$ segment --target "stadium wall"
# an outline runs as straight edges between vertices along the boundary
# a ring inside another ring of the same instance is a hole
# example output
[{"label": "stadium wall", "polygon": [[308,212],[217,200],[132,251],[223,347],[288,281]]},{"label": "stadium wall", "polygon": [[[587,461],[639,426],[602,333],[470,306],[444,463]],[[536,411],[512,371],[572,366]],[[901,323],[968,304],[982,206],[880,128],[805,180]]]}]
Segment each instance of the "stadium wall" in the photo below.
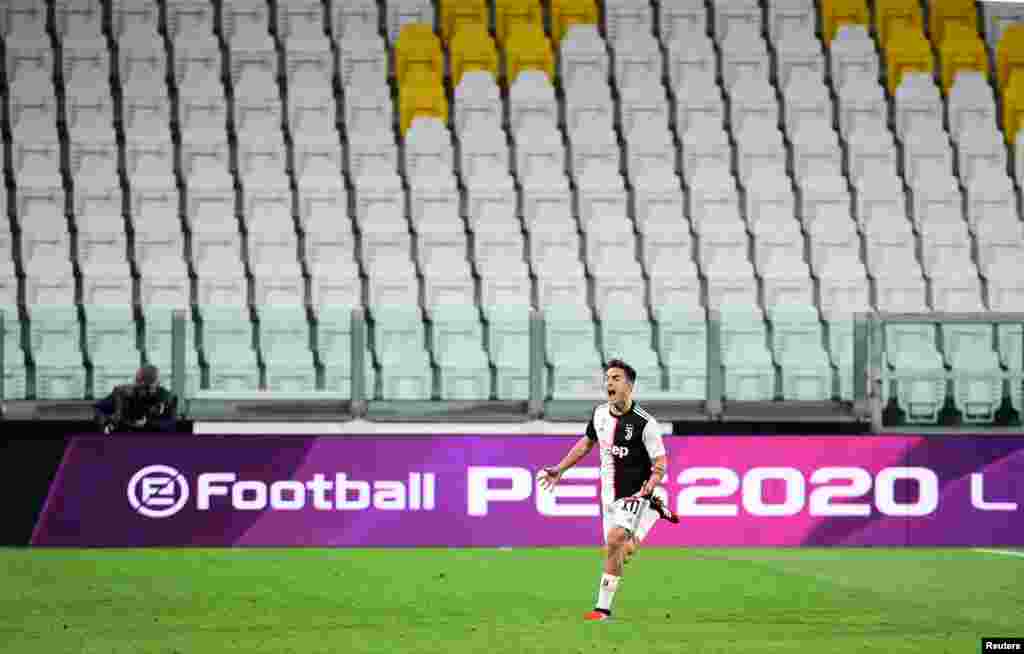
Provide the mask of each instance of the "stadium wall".
[{"label": "stadium wall", "polygon": [[[557,462],[576,438],[563,435],[374,435],[339,437],[222,435],[190,438],[159,436],[112,437],[82,436],[71,438],[30,539],[35,546],[132,547],[136,546],[513,547],[591,545],[601,542],[596,453],[566,477],[555,494],[539,491],[533,478],[537,468]],[[666,439],[671,465],[665,487],[672,506],[683,518],[681,525],[661,524],[649,536],[647,545],[670,547],[706,546],[1024,546],[1024,525],[1019,518],[1024,501],[1024,438],[996,436],[670,436]]]}]

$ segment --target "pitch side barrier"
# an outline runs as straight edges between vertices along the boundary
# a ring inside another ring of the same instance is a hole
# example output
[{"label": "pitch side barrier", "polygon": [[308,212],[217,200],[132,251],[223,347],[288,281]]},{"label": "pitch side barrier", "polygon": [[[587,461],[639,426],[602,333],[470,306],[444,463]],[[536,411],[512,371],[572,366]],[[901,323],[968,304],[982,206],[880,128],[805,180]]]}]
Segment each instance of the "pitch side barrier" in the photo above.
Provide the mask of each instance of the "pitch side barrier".
[{"label": "pitch side barrier", "polygon": [[[596,454],[568,472],[552,493],[537,484],[536,470],[561,458],[577,436],[523,435],[441,435],[425,433],[415,437],[391,434],[344,437],[263,436],[189,437],[152,435],[72,437],[30,537],[33,546],[115,547],[176,546],[229,547],[504,547],[591,546],[601,543],[600,482]],[[669,467],[663,486],[671,507],[683,518],[678,526],[663,521],[652,530],[644,546],[679,547],[923,546],[1024,547],[1024,436],[925,436],[898,435],[733,437],[666,436]]]},{"label": "pitch side barrier", "polygon": [[[828,425],[836,429],[872,429],[875,433],[895,429],[961,431],[965,422],[973,431],[988,430],[992,420],[976,421],[973,411],[957,411],[957,399],[971,395],[970,385],[980,379],[997,379],[1003,386],[995,430],[1020,430],[1014,418],[1020,414],[1023,348],[1014,349],[1007,344],[1020,343],[1024,314],[864,314],[828,320],[827,331],[848,320],[853,342],[851,366],[839,354],[833,353],[832,379],[833,399],[822,401],[739,401],[726,398],[723,368],[721,314],[711,310],[696,323],[706,344],[705,390],[685,399],[641,375],[638,398],[663,422],[690,425],[717,425],[715,432],[731,424]],[[183,417],[190,420],[268,423],[294,421],[344,422],[363,419],[380,423],[520,423],[537,420],[553,422],[585,420],[601,390],[596,371],[593,391],[578,395],[552,395],[545,353],[545,319],[543,311],[530,310],[529,337],[529,396],[519,399],[441,400],[440,380],[435,379],[433,400],[382,400],[381,380],[375,379],[377,388],[367,388],[369,328],[364,308],[351,310],[350,340],[351,390],[347,396],[325,391],[300,393],[199,391],[186,395],[186,312],[173,312],[172,369],[163,375],[180,398]],[[941,369],[908,371],[890,366],[889,327],[907,324],[931,325],[936,353],[946,353],[946,325],[994,326],[990,352],[1002,358],[995,370],[964,369],[947,359]],[[3,417],[9,420],[85,420],[91,418],[91,398],[62,401],[4,400]],[[916,419],[917,400],[908,411],[900,407],[919,390],[923,379],[945,384],[938,401],[947,410],[930,426],[900,424],[900,418]],[[776,370],[776,398],[782,398],[781,374]],[[0,335],[12,325],[0,315]],[[30,365],[28,385],[29,398],[35,394]],[[0,337],[0,369],[5,355]],[[0,375],[0,399],[4,398],[3,379]]]}]

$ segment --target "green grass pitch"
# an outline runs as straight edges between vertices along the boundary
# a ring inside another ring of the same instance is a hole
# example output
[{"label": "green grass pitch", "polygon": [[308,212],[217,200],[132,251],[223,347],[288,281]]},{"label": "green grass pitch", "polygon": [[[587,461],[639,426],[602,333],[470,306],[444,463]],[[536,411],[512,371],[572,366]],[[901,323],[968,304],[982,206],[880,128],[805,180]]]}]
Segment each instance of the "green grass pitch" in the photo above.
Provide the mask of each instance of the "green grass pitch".
[{"label": "green grass pitch", "polygon": [[832,652],[837,654],[917,652],[960,654],[978,651],[982,636],[1024,636],[1024,558],[970,550],[940,549],[645,550],[626,568],[611,623],[583,623],[580,617],[593,606],[600,573],[600,554],[597,548],[537,550],[0,550],[0,652],[57,654],[344,653],[643,653]]}]

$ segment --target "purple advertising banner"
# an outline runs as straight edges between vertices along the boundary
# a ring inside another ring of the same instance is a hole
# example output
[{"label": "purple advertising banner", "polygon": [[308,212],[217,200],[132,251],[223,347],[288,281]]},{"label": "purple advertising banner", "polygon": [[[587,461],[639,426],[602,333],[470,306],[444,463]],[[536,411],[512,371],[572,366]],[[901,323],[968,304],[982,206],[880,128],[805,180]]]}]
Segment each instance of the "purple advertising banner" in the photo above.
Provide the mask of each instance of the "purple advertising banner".
[{"label": "purple advertising banner", "polygon": [[[553,494],[537,487],[535,471],[558,462],[576,438],[556,436],[288,437],[82,437],[72,439],[35,529],[33,546],[208,546],[443,547],[593,545],[602,542],[596,451],[566,475]],[[1024,438],[863,436],[851,437],[740,437],[666,436],[670,468],[664,486],[681,524],[659,523],[645,541],[654,546],[1024,546]]]}]

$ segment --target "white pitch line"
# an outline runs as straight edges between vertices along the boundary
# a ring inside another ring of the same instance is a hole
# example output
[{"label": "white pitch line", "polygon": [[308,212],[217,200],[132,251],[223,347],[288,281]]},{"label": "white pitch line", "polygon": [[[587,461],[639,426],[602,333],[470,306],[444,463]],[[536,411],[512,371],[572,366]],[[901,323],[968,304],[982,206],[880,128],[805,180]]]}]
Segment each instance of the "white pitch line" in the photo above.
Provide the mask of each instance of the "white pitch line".
[{"label": "white pitch line", "polygon": [[1020,557],[1024,558],[1024,552],[1016,551],[1002,550],[990,549],[978,548],[974,548],[974,551],[979,552],[987,553],[1004,555],[1009,556]]}]

